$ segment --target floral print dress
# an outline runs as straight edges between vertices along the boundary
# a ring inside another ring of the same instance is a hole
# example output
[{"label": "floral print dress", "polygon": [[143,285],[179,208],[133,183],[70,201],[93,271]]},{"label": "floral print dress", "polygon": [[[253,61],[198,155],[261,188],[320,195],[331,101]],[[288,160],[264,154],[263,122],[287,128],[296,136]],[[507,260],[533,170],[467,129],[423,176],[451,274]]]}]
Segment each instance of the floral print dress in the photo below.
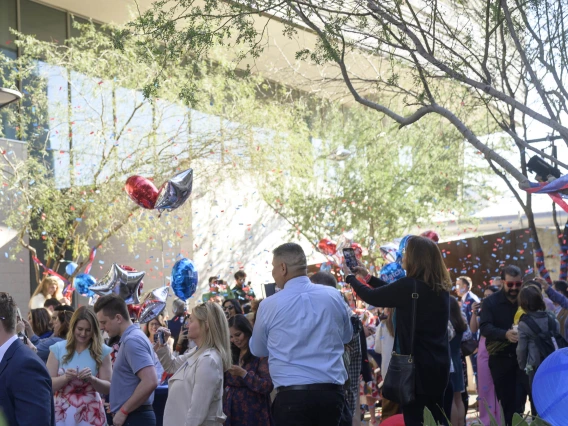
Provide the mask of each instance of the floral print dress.
[{"label": "floral print dress", "polygon": [[273,422],[270,410],[271,403],[270,394],[274,387],[269,372],[268,363],[268,359],[264,357],[263,358],[253,357],[251,361],[241,367],[248,372],[244,378],[233,376],[227,372],[224,374],[224,385],[223,410],[227,418],[223,426],[272,426]]},{"label": "floral print dress", "polygon": [[[91,383],[78,379],[73,379],[66,385],[55,393],[55,416],[56,426],[103,426],[107,424],[103,401],[100,394],[95,390]],[[93,375],[97,376],[98,372],[95,360],[91,357],[88,348],[80,353],[75,352],[71,360],[64,364],[62,360],[66,353],[65,345],[68,341],[64,340],[51,346],[50,350],[59,362],[58,375],[60,376],[64,375],[67,368],[71,368],[81,370],[87,367],[91,369]],[[112,349],[103,344],[103,359],[111,353]]]}]

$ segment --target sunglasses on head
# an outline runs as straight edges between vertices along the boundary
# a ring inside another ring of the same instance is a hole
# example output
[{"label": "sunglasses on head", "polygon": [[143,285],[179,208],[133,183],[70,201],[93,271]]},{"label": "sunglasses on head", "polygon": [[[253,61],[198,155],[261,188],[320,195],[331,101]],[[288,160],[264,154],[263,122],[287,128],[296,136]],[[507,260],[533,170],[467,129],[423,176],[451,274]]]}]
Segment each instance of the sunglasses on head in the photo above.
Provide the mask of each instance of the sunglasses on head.
[{"label": "sunglasses on head", "polygon": [[523,282],[521,281],[505,281],[505,285],[509,288],[513,288],[514,287],[519,288],[522,286]]}]

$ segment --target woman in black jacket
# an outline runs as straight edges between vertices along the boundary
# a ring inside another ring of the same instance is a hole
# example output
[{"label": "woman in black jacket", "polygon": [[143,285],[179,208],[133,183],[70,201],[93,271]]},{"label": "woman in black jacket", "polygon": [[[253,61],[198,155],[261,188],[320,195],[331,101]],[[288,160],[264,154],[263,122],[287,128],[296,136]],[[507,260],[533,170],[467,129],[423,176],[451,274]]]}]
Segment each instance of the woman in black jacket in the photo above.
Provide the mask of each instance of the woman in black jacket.
[{"label": "woman in black jacket", "polygon": [[451,287],[451,281],[438,246],[430,239],[413,235],[408,239],[402,260],[402,265],[408,275],[390,284],[370,275],[364,267],[357,267],[353,271],[372,287],[363,284],[348,270],[346,280],[363,301],[377,307],[396,308],[394,316],[395,330],[395,351],[399,354],[409,355],[411,343],[412,311],[412,297],[415,287],[418,294],[416,320],[416,329],[414,341],[414,357],[416,368],[415,401],[402,407],[405,424],[409,426],[419,426],[423,425],[424,407],[428,408],[439,423],[447,424],[443,409],[444,403],[444,392],[448,383],[450,365],[449,346],[447,332],[449,317],[449,291]]}]

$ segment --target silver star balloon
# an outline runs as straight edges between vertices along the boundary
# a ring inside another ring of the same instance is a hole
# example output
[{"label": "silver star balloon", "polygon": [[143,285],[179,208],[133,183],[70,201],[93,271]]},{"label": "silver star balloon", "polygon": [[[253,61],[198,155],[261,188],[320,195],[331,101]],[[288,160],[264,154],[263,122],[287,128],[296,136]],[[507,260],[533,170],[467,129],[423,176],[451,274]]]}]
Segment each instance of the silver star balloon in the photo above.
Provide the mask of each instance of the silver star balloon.
[{"label": "silver star balloon", "polygon": [[138,297],[139,289],[142,280],[145,275],[144,271],[137,272],[135,271],[130,271],[114,263],[111,268],[107,273],[104,278],[99,281],[94,285],[88,288],[100,296],[104,296],[113,293],[117,294],[124,300],[126,304],[139,304],[140,302]]},{"label": "silver star balloon", "polygon": [[193,171],[191,168],[176,175],[166,182],[160,189],[154,208],[158,210],[161,214],[165,210],[173,210],[181,206],[189,197],[192,191],[193,177]]}]

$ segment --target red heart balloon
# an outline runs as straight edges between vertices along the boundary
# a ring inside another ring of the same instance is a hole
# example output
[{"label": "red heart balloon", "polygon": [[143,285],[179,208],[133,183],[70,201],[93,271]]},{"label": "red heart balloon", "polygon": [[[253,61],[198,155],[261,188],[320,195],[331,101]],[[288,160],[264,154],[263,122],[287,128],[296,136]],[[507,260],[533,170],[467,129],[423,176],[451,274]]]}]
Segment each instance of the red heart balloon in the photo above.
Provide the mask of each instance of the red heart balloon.
[{"label": "red heart balloon", "polygon": [[140,206],[146,209],[153,209],[158,196],[158,191],[155,185],[149,180],[141,176],[135,175],[128,178],[125,185],[125,189],[131,199]]},{"label": "red heart balloon", "polygon": [[337,252],[336,247],[336,243],[329,239],[325,238],[321,240],[320,240],[318,244],[318,247],[321,252],[326,255],[332,255]]}]

